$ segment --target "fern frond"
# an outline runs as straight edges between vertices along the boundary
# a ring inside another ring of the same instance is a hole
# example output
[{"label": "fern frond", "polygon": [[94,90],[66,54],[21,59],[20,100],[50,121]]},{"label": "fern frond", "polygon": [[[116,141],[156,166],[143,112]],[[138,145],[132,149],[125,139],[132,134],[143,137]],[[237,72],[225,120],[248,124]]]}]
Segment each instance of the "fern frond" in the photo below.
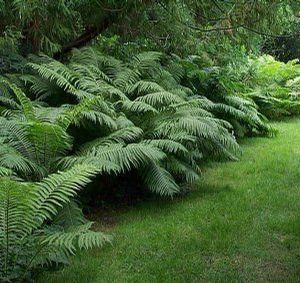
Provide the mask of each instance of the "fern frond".
[{"label": "fern frond", "polygon": [[200,177],[198,172],[188,164],[172,156],[168,157],[168,162],[166,162],[166,166],[167,170],[176,176],[189,184],[192,184],[196,182]]},{"label": "fern frond", "polygon": [[52,82],[56,83],[59,87],[68,92],[72,94],[77,95],[81,98],[83,95],[75,88],[74,83],[76,83],[77,79],[76,75],[69,69],[64,65],[60,63],[57,61],[53,61],[47,64],[43,64],[29,63],[28,65],[35,71],[43,78]]},{"label": "fern frond", "polygon": [[106,146],[101,146],[96,144],[94,147],[90,146],[88,151],[86,150],[82,151],[80,155],[84,155],[88,157],[93,157],[97,158],[101,160],[106,160],[112,162],[116,164],[120,167],[123,172],[130,170],[133,168],[138,168],[146,164],[151,161],[159,161],[165,158],[165,154],[160,150],[154,146],[143,144],[137,144],[133,143],[126,146],[119,144],[113,144]]},{"label": "fern frond", "polygon": [[147,165],[143,170],[142,174],[145,184],[151,191],[163,196],[172,196],[180,191],[179,187],[170,173],[156,163],[152,161],[147,164]]},{"label": "fern frond", "polygon": [[56,249],[60,249],[67,250],[69,254],[74,254],[77,248],[82,249],[89,249],[95,247],[101,247],[105,243],[110,242],[111,239],[112,238],[100,232],[94,232],[90,230],[93,223],[88,221],[86,224],[73,226],[70,227],[61,232],[56,232],[49,235],[44,236],[41,242],[43,245],[56,247]]},{"label": "fern frond", "polygon": [[62,207],[63,204],[68,203],[70,198],[74,197],[78,191],[88,183],[89,183],[91,178],[97,174],[97,169],[94,165],[81,164],[77,165],[66,171],[53,174],[44,179],[39,183],[37,183],[35,192],[34,193],[37,200],[34,212],[36,219],[38,219],[38,223],[43,223],[47,219],[52,219],[56,215],[58,211],[58,207]]},{"label": "fern frond", "polygon": [[95,139],[92,141],[82,145],[81,150],[85,152],[89,151],[98,146],[102,146],[119,143],[120,144],[126,144],[140,139],[143,133],[143,131],[141,128],[133,126],[129,126],[131,127],[125,127],[120,129],[113,132],[107,136]]},{"label": "fern frond", "polygon": [[144,113],[148,112],[157,113],[159,112],[153,107],[147,103],[140,101],[135,101],[125,100],[127,101],[122,101],[117,104],[120,104],[122,108],[126,111],[130,111],[134,113]]},{"label": "fern frond", "polygon": [[183,154],[183,155],[188,153],[188,151],[185,147],[185,146],[178,142],[172,140],[166,139],[151,139],[149,140],[143,140],[142,143],[149,144],[157,147],[164,151],[164,152],[172,154]]},{"label": "fern frond", "polygon": [[139,81],[133,85],[129,86],[128,90],[127,88],[127,93],[131,96],[134,94],[141,95],[139,94],[144,94],[156,92],[161,92],[165,91],[160,85],[155,82],[141,80]]},{"label": "fern frond", "polygon": [[147,52],[143,52],[138,54],[134,56],[130,62],[130,66],[137,69],[137,70],[145,72],[146,71],[150,71],[148,70],[157,67],[157,66],[155,63],[159,62],[162,56],[162,53],[153,51],[149,51]]},{"label": "fern frond", "polygon": [[1,78],[0,82],[7,84],[16,96],[21,105],[24,112],[25,117],[30,121],[33,120],[35,120],[35,114],[34,116],[33,106],[29,98],[26,97],[26,96],[20,88],[6,80],[2,79]]},{"label": "fern frond", "polygon": [[143,96],[141,96],[135,99],[135,101],[138,101],[146,103],[154,107],[157,106],[163,106],[172,104],[177,103],[183,102],[183,99],[176,95],[170,92],[165,91],[163,92],[158,92],[147,94]]},{"label": "fern frond", "polygon": [[28,158],[34,160],[35,156],[35,149],[30,140],[28,136],[27,126],[17,122],[13,120],[8,120],[4,118],[0,117],[0,136],[10,142],[10,146],[14,148],[19,152]]}]

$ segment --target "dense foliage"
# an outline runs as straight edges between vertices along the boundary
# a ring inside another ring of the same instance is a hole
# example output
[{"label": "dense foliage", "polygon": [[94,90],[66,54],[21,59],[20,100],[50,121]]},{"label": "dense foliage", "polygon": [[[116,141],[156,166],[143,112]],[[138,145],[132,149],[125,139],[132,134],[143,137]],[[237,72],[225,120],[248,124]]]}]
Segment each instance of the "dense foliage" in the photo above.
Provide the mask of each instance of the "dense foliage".
[{"label": "dense foliage", "polygon": [[24,54],[41,51],[58,56],[62,55],[74,48],[83,46],[101,34],[119,35],[123,44],[131,41],[147,45],[151,49],[156,49],[184,54],[199,52],[212,52],[216,55],[220,50],[225,56],[226,52],[221,51],[228,37],[236,45],[245,44],[252,50],[259,45],[261,35],[268,35],[289,34],[295,32],[294,27],[297,22],[299,7],[298,1],[290,0],[259,0],[255,1],[241,0],[225,1],[215,0],[211,1],[177,0],[128,0],[124,1],[112,0],[78,0],[74,1],[62,0],[54,0],[50,1],[38,0],[27,1],[23,0],[0,0],[0,33],[16,43],[19,50]]},{"label": "dense foliage", "polygon": [[[29,182],[22,182],[5,177],[1,177],[0,208],[0,279],[6,281],[13,281],[19,279],[23,280],[28,279],[30,275],[29,271],[39,266],[54,263],[66,263],[69,256],[73,254],[78,249],[95,247],[100,246],[110,238],[99,232],[90,231],[93,222],[85,221],[79,210],[69,201],[82,186],[89,182],[89,178],[98,171],[94,166],[84,166],[77,166],[64,172],[50,175],[39,183]],[[51,219],[51,226],[47,223]]]},{"label": "dense foliage", "polygon": [[[145,189],[160,196],[173,197],[185,191],[200,177],[201,167],[211,160],[237,160],[241,154],[237,140],[244,136],[273,136],[277,131],[268,125],[268,119],[299,114],[300,67],[296,60],[284,64],[269,56],[260,56],[260,45],[268,50],[264,40],[266,36],[276,37],[279,33],[288,38],[296,32],[299,5],[293,1],[193,1],[189,0],[167,1],[106,1],[66,0],[44,1],[0,0],[0,259],[0,280],[12,281],[29,279],[33,271],[45,265],[62,264],[79,249],[97,247],[109,241],[109,237],[92,229],[92,223],[86,220],[81,210],[79,191],[81,196],[92,194],[101,198],[103,192],[115,193],[115,186],[122,190],[121,180],[126,180],[126,186],[135,192]],[[89,183],[89,193],[85,192]]]},{"label": "dense foliage", "polygon": [[[232,124],[237,127],[236,132],[245,132],[241,125],[247,129],[246,134],[258,132],[263,132],[267,133],[269,129],[261,121],[265,121],[261,114],[271,119],[277,119],[286,116],[299,115],[300,111],[299,88],[300,65],[298,63],[298,59],[292,60],[286,63],[281,62],[268,55],[261,56],[249,56],[239,63],[231,63],[225,66],[213,66],[208,68],[200,69],[199,66],[200,58],[196,56],[191,56],[188,61],[184,61],[184,65],[187,71],[187,76],[186,83],[198,92],[205,96],[216,103],[221,102],[228,105],[234,105],[240,109],[247,110],[248,117],[240,116],[239,125],[235,121],[231,121],[232,110],[229,108],[218,109],[214,114],[223,119],[228,119]],[[252,107],[244,108],[243,104],[252,104]],[[234,117],[237,121],[238,113],[237,112]],[[250,125],[250,129],[246,128]],[[251,115],[251,108],[253,111]]]},{"label": "dense foliage", "polygon": [[252,98],[259,107],[261,112],[263,112],[268,118],[280,118],[283,116],[299,115],[300,113],[299,86],[300,66],[297,59],[290,61],[286,64],[275,60],[269,56],[263,56],[255,60],[251,60],[250,63],[251,67],[255,73],[250,85],[251,89],[248,96]]}]

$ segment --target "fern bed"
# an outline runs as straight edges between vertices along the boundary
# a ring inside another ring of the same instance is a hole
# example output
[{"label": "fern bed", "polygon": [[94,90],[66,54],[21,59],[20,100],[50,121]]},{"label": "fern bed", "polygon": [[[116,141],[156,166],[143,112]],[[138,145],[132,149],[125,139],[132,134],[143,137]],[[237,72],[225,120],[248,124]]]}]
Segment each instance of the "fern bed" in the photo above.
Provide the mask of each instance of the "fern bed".
[{"label": "fern bed", "polygon": [[0,0],[0,282],[155,282],[300,282],[299,227],[299,177],[300,61],[300,1],[234,0],[179,0],[173,1],[155,0]]},{"label": "fern bed", "polygon": [[107,245],[102,248],[82,253],[72,259],[68,267],[55,273],[44,272],[37,282],[246,282],[299,282],[300,274],[300,223],[299,219],[300,203],[299,183],[300,179],[299,163],[300,157],[300,120],[291,120],[274,124],[279,131],[277,138],[267,138],[245,139],[241,141],[243,153],[241,160],[237,162],[215,163],[210,164],[203,174],[203,178],[195,185],[195,190],[187,196],[178,198],[172,201],[158,200],[142,203],[117,217],[117,225],[109,232],[114,235],[113,246]]}]

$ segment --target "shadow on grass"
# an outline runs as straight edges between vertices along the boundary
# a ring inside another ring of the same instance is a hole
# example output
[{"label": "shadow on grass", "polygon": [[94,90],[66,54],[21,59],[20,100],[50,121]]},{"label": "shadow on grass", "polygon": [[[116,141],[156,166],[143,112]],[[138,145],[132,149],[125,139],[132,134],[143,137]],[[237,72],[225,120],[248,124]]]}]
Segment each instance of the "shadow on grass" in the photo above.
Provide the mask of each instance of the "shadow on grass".
[{"label": "shadow on grass", "polygon": [[224,197],[233,190],[231,186],[227,185],[215,185],[203,183],[200,182],[193,187],[186,191],[186,193],[182,193],[172,198],[163,198],[153,195],[128,206],[112,206],[95,210],[91,213],[87,214],[87,217],[94,222],[94,229],[111,233],[118,224],[123,223],[127,224],[136,221],[141,218],[152,217],[165,217],[177,210],[178,206],[190,203],[190,204],[197,203],[213,198],[217,195],[223,195]]},{"label": "shadow on grass", "polygon": [[[215,198],[216,195],[224,195],[224,197],[229,193],[233,191],[232,187],[228,185],[216,186],[218,185],[199,184],[201,185],[197,185],[197,189],[193,189],[185,194],[181,194],[173,198],[164,198],[164,199],[154,196],[147,200],[142,201],[133,206],[129,207],[125,214],[120,215],[119,221],[126,220],[126,224],[127,223],[134,221],[141,216],[147,217],[148,215],[152,217],[159,217],[160,215],[163,217],[167,216],[177,210],[177,208],[183,204],[189,204],[198,203],[210,199]],[[128,218],[129,214],[131,217]]]}]

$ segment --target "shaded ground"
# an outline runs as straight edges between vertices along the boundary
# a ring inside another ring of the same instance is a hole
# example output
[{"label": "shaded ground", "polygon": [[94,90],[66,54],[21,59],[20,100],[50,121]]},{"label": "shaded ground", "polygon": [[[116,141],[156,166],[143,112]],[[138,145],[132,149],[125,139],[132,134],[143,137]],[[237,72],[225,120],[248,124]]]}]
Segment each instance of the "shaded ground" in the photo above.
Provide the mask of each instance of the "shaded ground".
[{"label": "shaded ground", "polygon": [[300,282],[300,120],[276,123],[279,133],[277,138],[257,138],[244,140],[242,146],[244,153],[241,161],[218,164],[213,164],[204,172],[202,180],[189,195],[173,201],[151,201],[141,204],[114,218],[113,225],[109,229],[115,236],[112,246],[108,245],[103,248],[79,255],[73,259],[70,266],[56,273],[45,273],[39,282],[190,282]]}]

